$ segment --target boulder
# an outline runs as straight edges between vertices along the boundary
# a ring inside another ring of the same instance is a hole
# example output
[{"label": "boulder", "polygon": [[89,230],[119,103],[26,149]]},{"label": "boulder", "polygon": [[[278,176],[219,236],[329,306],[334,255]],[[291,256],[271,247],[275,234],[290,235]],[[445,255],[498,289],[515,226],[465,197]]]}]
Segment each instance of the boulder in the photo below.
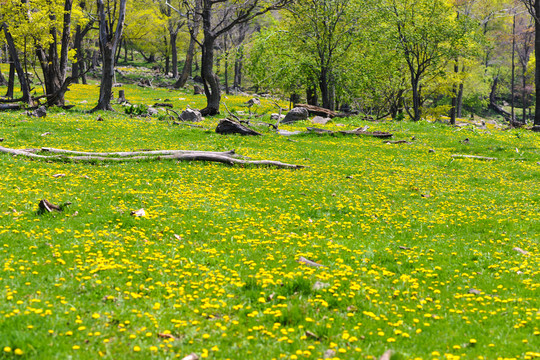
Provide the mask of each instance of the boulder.
[{"label": "boulder", "polygon": [[153,107],[149,107],[147,111],[148,113],[148,115],[153,116],[157,116],[159,113],[158,109],[157,109]]},{"label": "boulder", "polygon": [[277,121],[279,117],[280,121],[282,121],[285,117],[285,115],[281,115],[277,113],[272,113],[274,114],[271,114],[270,120],[273,121]]},{"label": "boulder", "polygon": [[325,118],[320,116],[316,116],[311,120],[313,124],[326,125],[332,119],[328,118]]},{"label": "boulder", "polygon": [[189,109],[184,110],[180,115],[180,120],[190,122],[198,122],[202,121],[202,115],[198,110],[194,110],[187,108]]},{"label": "boulder", "polygon": [[290,123],[303,120],[307,120],[309,115],[309,113],[307,109],[302,107],[296,107],[289,111],[285,117],[282,122],[285,123]]}]

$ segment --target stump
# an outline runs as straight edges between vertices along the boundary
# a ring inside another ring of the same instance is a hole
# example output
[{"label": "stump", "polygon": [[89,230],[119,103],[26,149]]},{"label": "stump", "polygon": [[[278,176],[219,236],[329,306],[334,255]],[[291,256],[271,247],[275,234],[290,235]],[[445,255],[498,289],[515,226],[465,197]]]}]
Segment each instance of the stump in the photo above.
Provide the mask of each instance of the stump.
[{"label": "stump", "polygon": [[217,126],[215,131],[219,134],[224,135],[235,134],[246,135],[257,136],[262,134],[247,127],[235,121],[227,119],[223,119]]},{"label": "stump", "polygon": [[126,98],[125,97],[125,90],[119,90],[118,95],[118,97],[117,101],[119,104],[127,102]]}]

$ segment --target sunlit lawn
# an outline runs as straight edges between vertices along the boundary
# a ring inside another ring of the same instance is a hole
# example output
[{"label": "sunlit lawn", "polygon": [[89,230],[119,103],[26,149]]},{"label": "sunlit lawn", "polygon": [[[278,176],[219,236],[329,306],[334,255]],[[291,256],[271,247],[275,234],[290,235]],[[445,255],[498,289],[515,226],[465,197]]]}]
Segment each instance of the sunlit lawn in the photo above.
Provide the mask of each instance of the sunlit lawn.
[{"label": "sunlit lawn", "polygon": [[[319,359],[326,355],[342,359],[378,358],[389,348],[404,359],[511,358],[527,359],[540,356],[540,135],[523,130],[496,130],[458,129],[435,123],[369,123],[354,119],[335,119],[326,129],[351,129],[369,124],[371,130],[393,131],[395,140],[406,139],[412,144],[386,145],[382,140],[366,137],[298,135],[289,139],[259,127],[265,137],[218,136],[213,130],[220,118],[207,119],[201,124],[208,130],[173,125],[171,120],[127,117],[119,105],[117,113],[99,113],[104,121],[96,121],[97,114],[83,113],[97,103],[98,86],[75,85],[67,97],[74,110],[52,110],[45,119],[30,118],[20,112],[0,112],[0,146],[15,148],[51,147],[87,151],[124,151],[142,149],[234,150],[253,159],[271,159],[310,166],[299,171],[235,167],[206,163],[153,162],[110,164],[46,163],[0,154],[0,284],[0,358],[57,359],[167,359],[195,353],[205,359]],[[203,107],[205,98],[191,93],[126,86],[126,97],[134,104],[151,104],[168,100],[178,109]],[[37,204],[43,197],[55,204],[72,201],[65,213],[37,215]],[[450,158],[453,153],[497,157],[497,162]],[[224,100],[232,110],[243,110],[244,98],[231,96]],[[256,113],[275,112],[273,104],[265,99]],[[325,266],[312,268],[296,261],[302,256]],[[135,219],[129,212],[144,207],[147,217]],[[304,122],[282,128],[297,131],[311,124]]]}]

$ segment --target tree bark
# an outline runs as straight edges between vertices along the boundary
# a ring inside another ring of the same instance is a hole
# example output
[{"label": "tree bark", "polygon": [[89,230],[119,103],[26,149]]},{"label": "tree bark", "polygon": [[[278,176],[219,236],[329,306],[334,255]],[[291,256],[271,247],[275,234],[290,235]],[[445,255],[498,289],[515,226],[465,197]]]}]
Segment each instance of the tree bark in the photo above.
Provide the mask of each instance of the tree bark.
[{"label": "tree bark", "polygon": [[100,93],[98,103],[92,111],[103,110],[113,110],[111,104],[111,94],[114,76],[115,58],[116,50],[122,36],[124,25],[126,6],[126,0],[120,0],[118,18],[116,28],[113,33],[112,24],[108,24],[105,7],[103,0],[97,0],[99,19],[99,35],[103,66],[102,67],[102,74],[100,88]]},{"label": "tree bark", "polygon": [[243,51],[243,46],[241,46],[241,48],[236,52],[234,68],[234,79],[233,86],[235,90],[236,90],[241,88],[242,80],[243,57],[244,56]]},{"label": "tree bark", "polygon": [[203,22],[208,22],[208,25],[204,24],[204,32],[205,32],[202,50],[201,67],[201,75],[203,82],[206,98],[207,96],[207,106],[200,111],[203,116],[210,116],[219,114],[219,108],[221,97],[221,91],[218,76],[213,72],[214,58],[214,46],[216,38],[210,31],[210,15],[206,20],[203,16]]},{"label": "tree bark", "polygon": [[419,79],[416,78],[418,77],[413,77],[412,76],[411,81],[413,100],[413,120],[418,122],[421,118],[421,112],[420,108],[421,106],[419,86]]},{"label": "tree bark", "polygon": [[536,16],[535,21],[535,59],[537,65],[535,71],[535,79],[536,97],[535,102],[536,106],[535,108],[534,127],[540,127],[540,66],[537,64],[540,64],[540,19],[537,17],[540,16],[540,0],[535,0],[534,4],[534,8]]},{"label": "tree bark", "polygon": [[15,71],[15,67],[12,60],[11,59],[10,63],[8,79],[8,86],[7,91],[5,97],[11,99],[13,99],[14,95],[14,91]]},{"label": "tree bark", "polygon": [[6,84],[6,80],[2,72],[1,73],[1,68],[0,70],[0,86],[4,86]]},{"label": "tree bark", "polygon": [[[61,39],[59,44],[57,35],[58,31],[54,26],[50,32],[52,40],[47,49],[39,45],[36,49],[36,54],[42,70],[45,84],[46,95],[50,100],[54,95],[54,100],[48,102],[51,105],[64,106],[65,101],[63,95],[60,91],[65,79],[68,61],[68,54],[71,31],[71,15],[73,0],[65,0],[64,5],[63,25]],[[58,47],[60,46],[60,54],[58,54]]]},{"label": "tree bark", "polygon": [[[452,106],[450,113],[450,124],[455,126],[456,122],[457,113],[458,93],[458,85],[454,83],[453,87],[453,91]],[[458,75],[459,71],[458,59],[455,59],[454,66],[454,73]]]},{"label": "tree bark", "polygon": [[188,79],[191,75],[195,53],[196,37],[198,36],[199,28],[199,24],[197,20],[195,25],[194,23],[192,30],[190,28],[190,40],[182,72],[178,80],[174,85],[176,89],[184,87]]},{"label": "tree bark", "polygon": [[1,23],[4,31],[5,39],[8,45],[9,50],[12,61],[18,75],[22,93],[23,93],[21,101],[27,103],[31,106],[33,105],[33,100],[31,97],[29,84],[25,73],[22,67],[13,38],[10,32],[6,23]]},{"label": "tree bark", "polygon": [[170,35],[171,54],[172,60],[172,75],[175,80],[178,76],[178,56],[177,43],[178,33],[176,32],[171,32]]}]

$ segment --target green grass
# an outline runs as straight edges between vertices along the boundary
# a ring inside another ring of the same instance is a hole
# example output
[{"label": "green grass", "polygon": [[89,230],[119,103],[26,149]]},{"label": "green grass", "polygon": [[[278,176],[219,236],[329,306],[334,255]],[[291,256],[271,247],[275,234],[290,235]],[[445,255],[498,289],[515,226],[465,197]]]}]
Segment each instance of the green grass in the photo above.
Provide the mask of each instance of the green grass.
[{"label": "green grass", "polygon": [[[342,359],[377,358],[390,348],[401,358],[537,358],[540,340],[540,247],[540,136],[525,130],[512,131],[460,129],[432,123],[367,123],[354,118],[335,120],[328,129],[351,129],[369,124],[371,130],[393,131],[395,139],[411,140],[411,145],[387,145],[381,140],[365,137],[300,135],[289,139],[264,130],[264,137],[219,136],[213,130],[220,117],[204,119],[203,125],[211,131],[176,126],[153,118],[130,118],[121,112],[100,114],[105,121],[96,122],[96,114],[85,113],[97,99],[98,86],[76,86],[67,95],[75,110],[54,110],[44,119],[29,118],[19,112],[0,114],[0,145],[12,148],[54,147],[75,150],[113,151],[143,149],[234,150],[253,159],[273,159],[310,166],[300,171],[235,167],[206,163],[147,162],[114,164],[45,163],[0,154],[0,284],[0,358],[54,359],[158,359],[181,358],[193,352],[212,359],[319,359],[330,348]],[[170,99],[177,109],[204,106],[204,99],[181,92],[125,86],[127,98],[136,104],[152,104],[158,99]],[[37,215],[37,204],[43,197],[54,203],[73,202],[64,213]],[[492,162],[450,158],[453,153],[498,157]],[[300,255],[326,266],[314,269],[297,262]],[[241,110],[242,97],[224,99],[232,110]],[[271,103],[264,101],[257,113],[273,112]],[[146,218],[133,218],[129,212],[145,208]],[[283,128],[294,131],[310,125],[305,122]],[[515,246],[529,252],[525,256],[513,250]],[[326,286],[313,288],[317,281]]]}]

